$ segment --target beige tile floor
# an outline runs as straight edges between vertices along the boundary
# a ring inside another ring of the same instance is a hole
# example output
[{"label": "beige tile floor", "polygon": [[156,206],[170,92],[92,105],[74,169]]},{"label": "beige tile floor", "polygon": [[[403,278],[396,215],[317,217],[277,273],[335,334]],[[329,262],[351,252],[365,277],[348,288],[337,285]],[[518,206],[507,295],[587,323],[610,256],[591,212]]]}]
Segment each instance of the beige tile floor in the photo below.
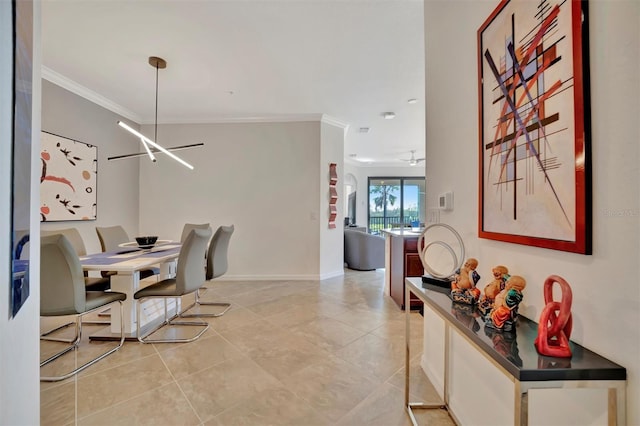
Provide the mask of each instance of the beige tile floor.
[{"label": "beige tile floor", "polygon": [[[201,339],[191,343],[146,345],[129,341],[118,351],[74,377],[58,383],[41,383],[41,425],[256,425],[377,425],[384,426],[411,425],[404,408],[404,314],[383,291],[384,270],[365,272],[345,270],[345,276],[322,281],[216,281],[210,284],[203,299],[232,302],[232,309],[220,318],[207,318],[211,326]],[[413,400],[437,403],[439,398],[419,366],[422,344],[422,316],[412,312],[412,342],[411,391]],[[84,339],[80,349],[60,359],[51,371],[85,360],[113,344],[90,342]],[[453,421],[444,410],[416,410],[419,424],[452,425]],[[54,349],[55,343],[47,342],[41,345],[41,359]],[[98,331],[101,326],[85,326],[85,335]]]}]

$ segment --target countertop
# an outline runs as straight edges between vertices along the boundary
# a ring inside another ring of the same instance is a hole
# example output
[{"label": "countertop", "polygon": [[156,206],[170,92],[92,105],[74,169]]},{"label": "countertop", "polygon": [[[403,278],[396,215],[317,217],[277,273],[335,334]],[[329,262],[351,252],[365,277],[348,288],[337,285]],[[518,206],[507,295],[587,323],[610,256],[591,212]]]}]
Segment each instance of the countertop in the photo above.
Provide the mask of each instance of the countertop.
[{"label": "countertop", "polygon": [[407,278],[406,280],[412,292],[450,322],[453,326],[469,338],[511,374],[520,381],[577,380],[626,380],[625,368],[571,341],[570,346],[573,354],[572,358],[558,358],[539,355],[533,343],[537,333],[538,324],[524,317],[519,316],[515,333],[501,333],[484,327],[484,323],[474,307],[453,302],[447,294],[443,294],[442,289],[427,284],[423,284],[421,278]]},{"label": "countertop", "polygon": [[392,236],[408,238],[406,237],[419,237],[425,229],[421,228],[394,228],[392,229],[384,229],[380,231],[384,234],[387,234]]}]

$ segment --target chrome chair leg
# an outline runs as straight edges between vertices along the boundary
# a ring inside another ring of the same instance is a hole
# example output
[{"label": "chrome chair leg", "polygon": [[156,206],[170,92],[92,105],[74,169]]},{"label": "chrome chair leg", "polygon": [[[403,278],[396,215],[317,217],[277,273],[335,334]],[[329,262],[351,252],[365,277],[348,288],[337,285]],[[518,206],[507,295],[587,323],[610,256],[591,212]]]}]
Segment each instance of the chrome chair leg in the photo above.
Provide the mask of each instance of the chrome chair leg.
[{"label": "chrome chair leg", "polygon": [[[186,308],[180,315],[182,318],[205,317],[219,317],[225,314],[231,307],[231,303],[225,302],[205,302],[201,301],[199,292],[201,292],[199,288],[195,293],[195,302]],[[208,313],[188,314],[185,313],[196,306],[215,306],[224,307],[225,309],[220,312],[216,313]]]},{"label": "chrome chair leg", "polygon": [[[77,339],[78,333],[78,326],[77,321],[71,321],[45,332],[40,335],[41,340],[61,342],[68,343],[73,343]],[[49,337],[51,334],[68,327],[72,325],[75,325],[76,327],[75,337],[71,338],[67,338]]]},{"label": "chrome chair leg", "polygon": [[[155,296],[151,297],[138,299],[136,305],[136,330],[139,342],[147,344],[150,343],[186,343],[194,341],[201,337],[209,328],[209,324],[205,321],[173,321],[177,318],[181,317],[181,312],[178,312],[168,319],[167,298],[171,298],[176,300],[176,309],[178,309],[180,298],[173,296],[164,297],[164,319],[159,325],[142,335],[140,327],[141,311],[142,302],[146,299],[157,299],[161,296]],[[148,337],[166,326],[197,326],[204,327],[195,336],[183,339],[149,339]]]},{"label": "chrome chair leg", "polygon": [[[122,301],[116,301],[119,305],[121,318],[120,337],[120,341],[118,345],[108,351],[65,374],[60,376],[46,376],[40,377],[40,381],[47,382],[54,382],[64,380],[80,372],[118,350],[123,346],[125,340],[124,327],[124,321],[122,321],[124,314]],[[79,315],[76,320],[77,330],[77,334],[73,344],[50,357],[40,363],[40,368],[50,363],[65,354],[77,348],[81,340],[82,328],[82,316],[103,308],[101,307],[95,309]]]}]

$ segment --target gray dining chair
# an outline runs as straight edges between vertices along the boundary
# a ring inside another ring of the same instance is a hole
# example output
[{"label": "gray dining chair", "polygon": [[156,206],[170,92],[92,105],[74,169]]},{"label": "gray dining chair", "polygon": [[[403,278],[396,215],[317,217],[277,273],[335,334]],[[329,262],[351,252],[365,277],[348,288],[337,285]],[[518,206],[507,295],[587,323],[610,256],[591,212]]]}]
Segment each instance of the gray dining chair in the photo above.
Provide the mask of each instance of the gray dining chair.
[{"label": "gray dining chair", "polygon": [[96,232],[101,245],[102,252],[110,251],[114,251],[118,250],[120,244],[132,241],[129,237],[126,231],[122,226],[116,225],[117,226],[101,227],[96,227]]},{"label": "gray dining chair", "polygon": [[209,223],[197,224],[189,223],[185,223],[182,232],[180,240],[181,243],[185,243],[184,242],[187,236],[192,229],[207,229],[211,230],[211,227]]},{"label": "gray dining chair", "polygon": [[[117,226],[103,227],[96,227],[96,232],[101,245],[102,252],[111,251],[116,251],[121,248],[120,244],[132,241],[129,237],[126,231],[122,226],[116,225]],[[140,279],[144,279],[159,274],[161,270],[158,268],[151,268],[140,271]],[[109,271],[103,271],[101,276],[106,277],[113,276],[117,272]]]},{"label": "gray dining chair", "polygon": [[[173,321],[181,314],[177,311],[172,317],[168,318],[167,299],[175,299],[177,310],[182,296],[196,292],[205,280],[205,269],[204,265],[207,243],[211,237],[212,233],[211,229],[192,229],[186,237],[180,250],[175,278],[165,279],[135,292],[134,297],[137,301],[136,307],[137,331],[138,340],[143,343],[181,343],[195,341],[210,327],[206,321]],[[141,321],[141,311],[143,302],[150,299],[159,299],[164,299],[164,320],[160,325],[142,335],[140,327]],[[170,339],[166,338],[154,339],[148,337],[166,326],[201,326],[202,328],[194,337]]]},{"label": "gray dining chair", "polygon": [[[57,230],[41,230],[41,236],[64,235],[71,245],[78,257],[86,256],[87,252],[84,242],[79,232],[76,228],[66,228]],[[93,277],[88,276],[88,272],[84,271],[83,273],[85,285],[87,291],[104,291],[110,289],[111,284],[109,276]],[[75,322],[68,322],[40,335],[42,339],[66,342],[71,341],[67,339],[47,337],[61,329],[71,326]],[[85,320],[83,324],[100,325],[109,325],[111,321],[105,320]],[[99,316],[110,316],[106,313],[100,313]]]},{"label": "gray dining chair", "polygon": [[[235,228],[232,224],[231,226],[221,226],[217,229],[210,242],[207,254],[206,269],[206,281],[208,282],[225,274],[228,269],[228,251],[230,240]],[[206,287],[202,287],[195,292],[195,302],[183,311],[181,317],[218,317],[223,315],[231,308],[231,303],[225,302],[204,302],[200,297],[200,291],[208,289]],[[186,314],[187,311],[197,306],[217,306],[225,308],[221,312],[213,313],[208,313]]]},{"label": "gray dining chair", "polygon": [[[84,281],[82,266],[73,246],[63,234],[55,234],[41,237],[40,270],[40,315],[45,317],[68,316],[75,315],[75,336],[68,346],[40,363],[40,367],[47,365],[69,352],[79,347],[82,337],[82,317],[114,303],[119,303],[121,319],[123,315],[122,301],[126,299],[126,294],[112,291],[87,291]],[[39,380],[48,382],[64,380],[74,375],[116,351],[123,345],[125,339],[123,321],[121,321],[121,327],[120,340],[118,345],[65,374],[54,376],[42,376]]]},{"label": "gray dining chair", "polygon": [[[79,232],[76,228],[65,228],[67,229],[49,230],[41,230],[41,236],[48,236],[58,234],[62,234],[68,239],[77,255],[80,257],[87,255],[85,244]],[[110,281],[109,277],[89,277],[87,272],[84,273],[85,279],[85,284],[88,290],[92,290],[103,291],[110,288]]]}]

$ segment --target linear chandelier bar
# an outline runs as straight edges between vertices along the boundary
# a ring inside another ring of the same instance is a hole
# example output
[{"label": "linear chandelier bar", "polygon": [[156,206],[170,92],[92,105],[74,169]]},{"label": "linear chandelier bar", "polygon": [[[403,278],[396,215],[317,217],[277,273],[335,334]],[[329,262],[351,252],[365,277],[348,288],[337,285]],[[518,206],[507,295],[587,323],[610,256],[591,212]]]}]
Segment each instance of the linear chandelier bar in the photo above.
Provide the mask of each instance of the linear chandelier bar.
[{"label": "linear chandelier bar", "polygon": [[186,167],[192,170],[195,168],[193,166],[167,150],[142,134],[129,126],[125,123],[121,121],[118,121],[118,125],[119,125],[123,128],[139,138],[144,140],[145,142],[177,161],[182,164]]},{"label": "linear chandelier bar", "polygon": [[[127,154],[109,157],[108,156],[107,160],[118,160],[123,159],[141,157],[149,154],[145,152],[139,152],[137,153]],[[204,146],[204,143],[195,143],[193,144],[184,145],[168,148],[166,147],[167,151],[173,152],[181,150],[188,149],[196,147]],[[156,153],[161,152],[158,150],[152,148],[151,152]]]},{"label": "linear chandelier bar", "polygon": [[154,155],[150,149],[148,144],[147,144],[143,138],[140,139],[148,155],[152,162],[156,162],[157,161]]}]

